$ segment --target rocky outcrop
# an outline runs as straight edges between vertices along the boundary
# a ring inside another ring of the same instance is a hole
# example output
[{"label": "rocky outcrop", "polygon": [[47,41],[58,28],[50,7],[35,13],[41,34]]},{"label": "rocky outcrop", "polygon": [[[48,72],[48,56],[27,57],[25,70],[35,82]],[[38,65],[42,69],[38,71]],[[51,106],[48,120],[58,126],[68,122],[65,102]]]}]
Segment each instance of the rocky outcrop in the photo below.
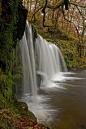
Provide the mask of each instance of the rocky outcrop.
[{"label": "rocky outcrop", "polygon": [[28,12],[24,7],[22,4],[22,0],[0,0],[0,8],[1,6],[0,11],[0,68],[4,70],[2,71],[6,71],[6,67],[8,67],[9,65],[8,71],[9,71],[11,63],[9,63],[12,58],[11,55],[12,57],[11,52],[12,54],[12,49],[16,47],[17,40],[20,40],[22,38],[25,28],[26,20],[27,16],[27,12]]},{"label": "rocky outcrop", "polygon": [[14,27],[17,29],[13,30],[13,32],[14,40],[18,38],[20,40],[21,39],[25,29],[25,25],[27,16],[27,12],[28,12],[24,7],[22,4],[22,0],[2,0],[1,3],[1,9],[2,7],[0,15],[1,13],[1,16],[0,16],[2,20],[0,20],[1,24],[0,25],[1,31],[4,31],[4,28],[6,30],[9,25],[10,27],[10,25],[12,22],[14,16],[16,18],[13,20],[16,20],[14,24]]},{"label": "rocky outcrop", "polygon": [[26,21],[27,15],[27,11],[24,7],[24,5],[23,7],[21,3],[19,4],[18,5],[18,16],[17,29],[17,33],[18,39],[22,39],[21,38],[23,35],[25,28]]}]

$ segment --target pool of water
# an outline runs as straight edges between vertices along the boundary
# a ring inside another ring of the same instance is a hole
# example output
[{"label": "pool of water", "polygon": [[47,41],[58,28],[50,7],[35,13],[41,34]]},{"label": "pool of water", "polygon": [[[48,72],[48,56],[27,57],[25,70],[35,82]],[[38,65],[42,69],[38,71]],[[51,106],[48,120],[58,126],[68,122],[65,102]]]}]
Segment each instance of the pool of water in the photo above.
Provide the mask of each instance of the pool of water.
[{"label": "pool of water", "polygon": [[[47,119],[48,120],[44,122],[47,124],[48,124],[54,128],[52,129],[86,129],[86,78],[86,70],[81,70],[83,71],[79,71],[73,72],[76,74],[68,74],[64,76],[72,77],[76,78],[76,79],[70,79],[62,82],[58,82],[59,87],[61,86],[62,88],[56,88],[49,90],[50,89],[42,90],[44,89],[39,90],[39,94],[46,96],[48,99],[49,97],[48,105],[49,103],[49,108],[53,110],[53,113],[51,113],[52,121],[49,122],[48,119],[50,119],[50,115]],[[79,79],[78,80],[76,77],[81,78]]]}]

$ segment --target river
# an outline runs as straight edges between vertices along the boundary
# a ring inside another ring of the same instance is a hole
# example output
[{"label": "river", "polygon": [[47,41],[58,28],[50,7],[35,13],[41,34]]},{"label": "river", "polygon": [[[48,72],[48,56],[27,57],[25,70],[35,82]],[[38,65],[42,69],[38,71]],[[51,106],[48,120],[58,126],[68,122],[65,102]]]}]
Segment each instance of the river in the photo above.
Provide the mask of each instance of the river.
[{"label": "river", "polygon": [[[58,82],[59,88],[49,89],[43,89],[39,90],[39,94],[46,96],[46,98],[50,98],[49,99],[47,103],[49,106],[49,110],[48,109],[46,110],[51,112],[51,119],[50,116],[48,117],[46,122],[44,123],[48,124],[54,128],[52,129],[86,129],[86,70],[82,70],[80,71],[76,71],[72,72],[75,74],[68,74],[64,76],[69,77],[72,79],[70,79],[62,82]],[[72,76],[73,78],[71,78]],[[60,87],[61,85],[61,89]],[[45,102],[46,104],[46,101]]]}]

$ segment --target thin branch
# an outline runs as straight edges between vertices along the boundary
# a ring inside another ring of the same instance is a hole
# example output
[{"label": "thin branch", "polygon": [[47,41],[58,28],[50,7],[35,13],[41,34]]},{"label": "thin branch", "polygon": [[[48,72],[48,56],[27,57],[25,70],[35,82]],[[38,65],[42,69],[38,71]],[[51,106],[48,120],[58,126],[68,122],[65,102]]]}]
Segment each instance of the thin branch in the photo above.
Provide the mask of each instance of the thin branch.
[{"label": "thin branch", "polygon": [[64,4],[64,0],[60,0],[56,5],[50,5],[52,4],[48,5],[47,4],[47,8],[49,8],[55,10]]},{"label": "thin branch", "polygon": [[75,24],[74,25],[74,21],[73,23],[70,19],[69,21],[65,16],[64,11],[64,9],[62,13],[63,13],[64,20],[66,20],[68,22],[72,23],[75,28],[76,29],[79,41],[80,44],[80,42],[79,33],[77,28]]},{"label": "thin branch", "polygon": [[69,4],[74,5],[77,7],[78,6],[82,8],[86,8],[86,5],[84,6],[78,4],[73,2],[69,2]]},{"label": "thin branch", "polygon": [[44,23],[45,21],[45,17],[46,13],[45,10],[47,6],[47,0],[45,0],[45,4],[41,12],[43,13],[43,27],[45,27]]},{"label": "thin branch", "polygon": [[33,18],[36,13],[44,7],[41,7],[33,13],[31,20],[31,22]]}]

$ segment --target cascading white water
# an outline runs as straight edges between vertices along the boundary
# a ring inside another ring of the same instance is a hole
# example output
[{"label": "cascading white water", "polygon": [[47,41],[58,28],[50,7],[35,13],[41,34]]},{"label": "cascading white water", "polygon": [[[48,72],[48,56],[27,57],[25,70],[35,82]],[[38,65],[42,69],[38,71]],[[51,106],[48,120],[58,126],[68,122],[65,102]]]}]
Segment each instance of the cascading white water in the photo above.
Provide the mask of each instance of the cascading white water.
[{"label": "cascading white water", "polygon": [[36,48],[36,54],[38,58],[38,70],[44,73],[49,76],[50,74],[50,76],[54,74],[55,68],[53,66],[53,59],[51,57],[52,55],[50,54],[52,54],[49,48],[49,45],[46,40],[45,40],[40,36],[39,35],[36,41],[36,45],[35,50]]},{"label": "cascading white water", "polygon": [[26,29],[24,33],[24,35],[20,43],[20,47],[22,59],[23,71],[23,79],[22,83],[23,89],[23,94],[25,95],[31,93],[33,96],[33,100],[34,102],[37,95],[37,89],[36,74],[35,63],[34,52],[33,43],[33,39],[31,25],[30,26],[26,20]]},{"label": "cascading white water", "polygon": [[56,45],[46,41],[47,40],[45,40],[39,35],[36,41],[36,54],[38,58],[38,70],[41,71],[45,73],[49,76],[52,76],[56,73],[61,72],[65,71],[63,72],[67,72],[67,68],[62,54],[60,50]]},{"label": "cascading white water", "polygon": [[53,59],[53,66],[55,69],[55,73],[62,72],[67,72],[67,67],[63,56],[60,50],[55,44],[51,43],[49,45],[52,55],[51,59],[52,57]]},{"label": "cascading white water", "polygon": [[37,74],[39,74],[43,76],[43,80],[45,80],[44,85],[48,84],[47,83],[47,81],[50,85],[50,80],[52,80],[51,78],[56,75],[59,74],[64,71],[65,72],[67,72],[67,68],[65,62],[65,61],[62,54],[60,50],[56,45],[46,41],[47,40],[45,40],[39,35],[36,41],[35,51],[37,58],[38,70]]},{"label": "cascading white water", "polygon": [[[67,68],[62,54],[59,48],[55,45],[45,40],[39,35],[38,36],[35,43],[35,49],[33,46],[33,39],[31,25],[30,26],[26,20],[26,28],[22,39],[20,43],[20,48],[22,57],[23,73],[23,78],[22,82],[23,92],[24,96],[26,94],[32,93],[34,99],[33,99],[34,101],[37,95],[37,84],[36,73],[43,76],[42,79],[44,79],[44,85],[49,84],[51,80],[51,85],[53,85],[52,80],[53,80],[52,78],[56,75],[63,71],[66,72],[67,72]],[[36,71],[36,67],[34,66],[37,66],[37,73]],[[35,56],[36,58],[36,64],[35,61]],[[34,48],[35,50],[35,55],[34,52]]]}]

